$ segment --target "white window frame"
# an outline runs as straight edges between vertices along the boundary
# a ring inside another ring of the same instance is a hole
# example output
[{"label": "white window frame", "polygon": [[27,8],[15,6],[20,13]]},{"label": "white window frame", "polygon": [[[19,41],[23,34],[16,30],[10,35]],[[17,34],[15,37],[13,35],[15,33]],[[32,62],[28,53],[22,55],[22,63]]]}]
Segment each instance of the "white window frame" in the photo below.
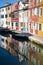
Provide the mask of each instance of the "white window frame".
[{"label": "white window frame", "polygon": [[35,29],[38,30],[38,23],[35,23]]},{"label": "white window frame", "polygon": [[41,26],[42,29],[42,33],[43,31],[43,24],[42,22],[42,28]]},{"label": "white window frame", "polygon": [[35,7],[34,9],[33,7],[32,12],[32,16],[34,16]]},{"label": "white window frame", "polygon": [[35,8],[34,14],[37,15],[38,15],[38,8]]}]

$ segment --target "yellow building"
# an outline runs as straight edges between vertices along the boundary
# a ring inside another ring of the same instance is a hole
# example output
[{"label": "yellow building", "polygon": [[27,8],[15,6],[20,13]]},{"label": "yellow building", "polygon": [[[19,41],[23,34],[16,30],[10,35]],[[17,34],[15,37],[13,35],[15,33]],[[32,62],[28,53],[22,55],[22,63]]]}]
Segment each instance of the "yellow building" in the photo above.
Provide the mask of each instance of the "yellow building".
[{"label": "yellow building", "polygon": [[40,0],[38,4],[39,4],[39,8],[38,6],[39,10],[39,15],[38,20],[39,24],[37,25],[39,25],[38,30],[38,34],[39,36],[43,36],[43,0]]}]

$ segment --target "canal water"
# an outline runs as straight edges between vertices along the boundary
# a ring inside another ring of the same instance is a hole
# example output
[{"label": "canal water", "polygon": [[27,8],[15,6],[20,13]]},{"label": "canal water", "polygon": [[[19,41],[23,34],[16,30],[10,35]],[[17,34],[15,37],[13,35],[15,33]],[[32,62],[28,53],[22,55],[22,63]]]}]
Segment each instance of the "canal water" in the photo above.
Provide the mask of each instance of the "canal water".
[{"label": "canal water", "polygon": [[[35,43],[28,40],[28,41],[24,41],[22,39],[18,41],[18,39],[15,39],[10,37],[9,38],[8,37],[7,38],[0,35],[0,65],[2,64],[2,65],[17,65],[18,64],[18,65],[43,65],[43,47],[39,45],[38,45]],[[16,50],[15,52],[17,52],[17,55],[14,55],[14,53],[13,54],[11,54],[8,52],[9,50],[8,50],[8,47],[5,47],[9,45],[7,41],[6,42],[2,38],[3,37],[4,39],[7,39],[11,43],[10,46],[11,47],[10,50],[11,51],[11,48],[15,49],[13,51]],[[20,57],[18,58],[18,56]],[[22,61],[20,61],[21,59]],[[7,49],[7,50],[4,49]],[[17,50],[19,50],[17,51]],[[18,52],[20,52],[18,53]],[[7,39],[8,38],[8,39]],[[9,38],[10,38],[10,39]],[[7,44],[7,45],[6,44]],[[4,46],[5,45],[5,46]],[[12,45],[13,45],[13,46]],[[14,48],[13,48],[14,47]],[[8,50],[8,51],[7,51]],[[3,63],[3,64],[2,64]]]},{"label": "canal water", "polygon": [[[7,51],[6,47],[4,47],[3,45],[2,47],[3,44],[3,42],[5,46],[6,46],[5,43],[4,43],[5,41],[4,39],[7,37],[4,37],[0,35],[0,65],[28,65],[27,61],[24,61],[20,62],[18,56],[14,55],[13,55]],[[3,39],[1,38],[5,38]]]},{"label": "canal water", "polygon": [[0,47],[2,43],[1,37],[2,37],[0,34]]}]

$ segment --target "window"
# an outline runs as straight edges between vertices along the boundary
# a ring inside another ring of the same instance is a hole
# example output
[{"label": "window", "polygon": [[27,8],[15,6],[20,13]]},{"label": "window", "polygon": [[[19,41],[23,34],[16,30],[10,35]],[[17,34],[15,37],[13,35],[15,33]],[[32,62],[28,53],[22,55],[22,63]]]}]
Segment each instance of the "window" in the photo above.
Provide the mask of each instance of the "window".
[{"label": "window", "polygon": [[40,0],[40,2],[43,2],[43,0]]},{"label": "window", "polygon": [[33,29],[33,23],[31,23],[31,29]]},{"label": "window", "polygon": [[35,29],[38,30],[38,23],[35,23]]},{"label": "window", "polygon": [[4,9],[1,10],[4,11]]},{"label": "window", "polygon": [[1,18],[4,18],[4,15],[1,15]]},{"label": "window", "polygon": [[20,24],[21,28],[23,26],[23,22],[21,22]]},{"label": "window", "polygon": [[7,18],[7,14],[6,13],[5,18]]},{"label": "window", "polygon": [[6,39],[6,43],[8,46],[8,41]]},{"label": "window", "polygon": [[40,16],[42,16],[42,8],[40,8],[39,15]]},{"label": "window", "polygon": [[30,18],[30,10],[28,10],[28,15]]},{"label": "window", "polygon": [[43,0],[37,0],[37,3],[43,2]]},{"label": "window", "polygon": [[16,27],[18,27],[18,23],[16,23]]},{"label": "window", "polygon": [[41,30],[41,24],[39,24],[39,30]]},{"label": "window", "polygon": [[40,2],[40,0],[37,1]]},{"label": "window", "polygon": [[12,25],[13,27],[13,22]]},{"label": "window", "polygon": [[7,8],[6,9],[7,11]]},{"label": "window", "polygon": [[7,20],[6,23],[7,25]]},{"label": "window", "polygon": [[11,14],[9,14],[9,17],[11,17]]},{"label": "window", "polygon": [[7,7],[6,10],[10,10],[10,7]]},{"label": "window", "polygon": [[4,42],[4,41],[3,37],[1,40]]},{"label": "window", "polygon": [[12,15],[12,18],[16,17],[14,16],[16,15]]},{"label": "window", "polygon": [[38,15],[38,8],[35,8],[35,15]]},{"label": "window", "polygon": [[8,10],[10,10],[10,7],[8,7]]},{"label": "window", "polygon": [[21,14],[19,14],[20,19],[21,18]]},{"label": "window", "polygon": [[10,25],[10,22],[6,21],[6,24],[9,25]]},{"label": "window", "polygon": [[32,9],[32,17],[34,15],[35,9],[36,8]]}]

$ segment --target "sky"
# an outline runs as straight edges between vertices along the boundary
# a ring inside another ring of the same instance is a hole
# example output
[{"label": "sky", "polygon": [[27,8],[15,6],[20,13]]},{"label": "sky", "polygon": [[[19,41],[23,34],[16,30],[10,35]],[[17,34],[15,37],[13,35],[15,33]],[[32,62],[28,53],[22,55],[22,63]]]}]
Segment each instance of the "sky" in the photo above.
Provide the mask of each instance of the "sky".
[{"label": "sky", "polygon": [[3,6],[5,2],[14,3],[14,2],[18,2],[18,0],[0,0],[0,7],[2,7]]},{"label": "sky", "polygon": [[[1,8],[4,4],[4,3],[8,2],[11,3],[18,2],[20,0],[0,0],[0,6]],[[22,0],[24,1],[26,0]]]}]

